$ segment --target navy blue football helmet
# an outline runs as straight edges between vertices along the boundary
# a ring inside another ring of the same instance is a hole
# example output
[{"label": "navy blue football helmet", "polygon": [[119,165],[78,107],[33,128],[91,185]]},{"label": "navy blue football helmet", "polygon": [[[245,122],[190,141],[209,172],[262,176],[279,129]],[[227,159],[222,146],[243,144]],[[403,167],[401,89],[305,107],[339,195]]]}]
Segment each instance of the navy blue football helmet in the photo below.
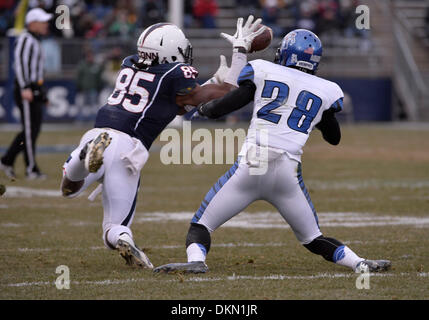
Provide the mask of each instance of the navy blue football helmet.
[{"label": "navy blue football helmet", "polygon": [[297,29],[288,33],[283,39],[280,46],[277,50],[276,57],[274,62],[284,66],[302,68],[307,70],[311,73],[315,73],[318,67],[322,54],[322,44],[317,35],[310,31],[305,29]]}]

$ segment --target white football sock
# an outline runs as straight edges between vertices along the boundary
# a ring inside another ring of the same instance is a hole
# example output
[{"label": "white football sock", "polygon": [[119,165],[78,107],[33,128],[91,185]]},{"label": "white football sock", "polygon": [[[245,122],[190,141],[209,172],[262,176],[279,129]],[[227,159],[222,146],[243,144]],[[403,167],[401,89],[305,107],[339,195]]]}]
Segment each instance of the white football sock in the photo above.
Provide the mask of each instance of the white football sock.
[{"label": "white football sock", "polygon": [[132,231],[127,227],[120,225],[115,225],[109,229],[105,234],[105,237],[107,232],[107,239],[104,239],[106,243],[106,241],[107,241],[106,245],[110,248],[109,244],[115,248],[119,239],[120,238],[132,244],[133,245],[135,245],[133,239]]},{"label": "white football sock", "polygon": [[206,259],[206,255],[207,253],[205,248],[203,245],[195,243],[193,243],[189,245],[186,250],[188,259],[188,262],[197,261],[205,261]]},{"label": "white football sock", "polygon": [[349,247],[345,246],[339,246],[334,253],[334,255],[333,259],[335,263],[344,266],[348,267],[354,270],[355,270],[356,266],[359,262],[363,261],[364,259],[356,255]]},{"label": "white football sock", "polygon": [[69,162],[65,163],[63,172],[68,179],[72,181],[81,181],[83,180],[87,177],[89,173],[86,169],[83,160],[81,161],[79,157],[80,156],[76,156],[71,158]]}]

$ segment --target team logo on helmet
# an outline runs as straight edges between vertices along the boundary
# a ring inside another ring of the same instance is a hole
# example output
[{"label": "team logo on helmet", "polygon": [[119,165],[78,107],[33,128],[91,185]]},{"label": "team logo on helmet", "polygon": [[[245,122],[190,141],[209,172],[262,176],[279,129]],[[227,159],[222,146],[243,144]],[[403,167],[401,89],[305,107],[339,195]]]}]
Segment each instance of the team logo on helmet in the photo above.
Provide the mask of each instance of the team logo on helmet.
[{"label": "team logo on helmet", "polygon": [[314,51],[315,50],[311,47],[308,47],[308,48],[304,50],[304,54],[305,53],[313,55]]},{"label": "team logo on helmet", "polygon": [[285,40],[285,47],[286,49],[291,45],[295,44],[296,40],[296,34],[295,32],[291,32],[285,37],[284,42]]},{"label": "team logo on helmet", "polygon": [[158,53],[151,52],[147,52],[141,51],[139,52],[140,58],[142,58],[144,60],[153,60],[158,59],[159,56]]}]

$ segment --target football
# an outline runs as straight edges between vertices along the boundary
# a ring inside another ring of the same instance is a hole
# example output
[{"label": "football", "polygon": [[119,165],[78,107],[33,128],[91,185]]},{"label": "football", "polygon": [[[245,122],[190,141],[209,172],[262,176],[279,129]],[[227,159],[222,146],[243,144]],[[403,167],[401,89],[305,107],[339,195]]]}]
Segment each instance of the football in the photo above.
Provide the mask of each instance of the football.
[{"label": "football", "polygon": [[[265,49],[270,45],[273,38],[273,34],[272,29],[265,25],[266,29],[264,32],[253,39],[250,50],[249,51],[250,53],[264,50]],[[264,25],[260,24],[257,30],[261,28]]]}]

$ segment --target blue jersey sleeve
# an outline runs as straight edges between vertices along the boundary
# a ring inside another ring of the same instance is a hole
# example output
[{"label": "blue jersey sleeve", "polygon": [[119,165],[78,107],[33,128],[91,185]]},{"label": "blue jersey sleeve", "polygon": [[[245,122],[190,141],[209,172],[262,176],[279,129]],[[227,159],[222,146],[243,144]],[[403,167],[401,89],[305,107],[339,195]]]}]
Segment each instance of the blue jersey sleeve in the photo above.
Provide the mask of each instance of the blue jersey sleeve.
[{"label": "blue jersey sleeve", "polygon": [[336,112],[340,112],[343,108],[343,97],[341,97],[341,98],[337,100],[331,105],[330,109],[332,109]]},{"label": "blue jersey sleeve", "polygon": [[253,83],[254,79],[254,70],[251,64],[249,62],[242,70],[239,76],[237,82],[239,86],[243,81],[247,80],[251,80]]}]

